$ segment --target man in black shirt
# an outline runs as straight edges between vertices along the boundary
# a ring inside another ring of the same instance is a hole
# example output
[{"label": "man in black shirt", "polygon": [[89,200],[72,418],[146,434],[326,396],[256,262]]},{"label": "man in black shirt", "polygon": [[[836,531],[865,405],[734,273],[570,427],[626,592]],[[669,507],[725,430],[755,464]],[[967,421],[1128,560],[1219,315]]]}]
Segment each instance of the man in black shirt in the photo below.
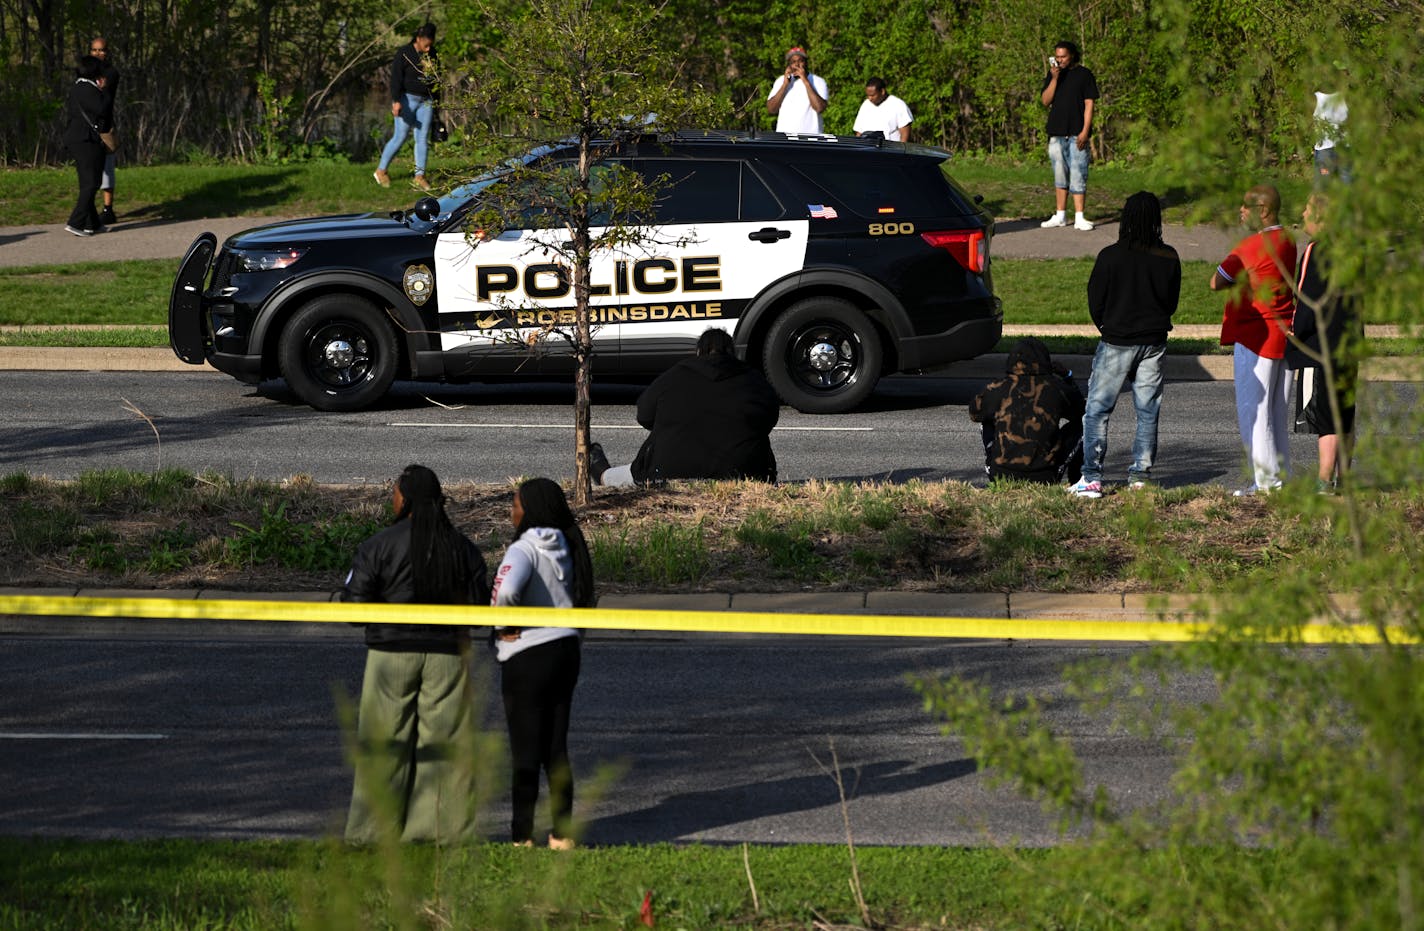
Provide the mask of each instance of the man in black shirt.
[{"label": "man in black shirt", "polygon": [[1100,498],[1103,492],[1102,479],[1109,419],[1124,386],[1131,384],[1136,417],[1132,462],[1128,471],[1128,488],[1143,488],[1149,483],[1158,445],[1158,426],[1163,390],[1163,363],[1172,317],[1177,310],[1181,283],[1181,265],[1177,252],[1163,242],[1161,207],[1156,195],[1141,190],[1128,198],[1123,208],[1118,241],[1099,252],[1087,288],[1090,314],[1101,335],[1092,365],[1083,420],[1084,462],[1080,481],[1070,490],[1081,498]]},{"label": "man in black shirt", "polygon": [[1075,229],[1089,231],[1094,228],[1084,215],[1086,187],[1089,161],[1089,141],[1095,102],[1099,94],[1093,73],[1080,64],[1081,53],[1075,43],[1064,41],[1057,45],[1041,90],[1041,101],[1049,110],[1047,125],[1050,161],[1053,165],[1057,212],[1040,226],[1044,228],[1067,227],[1066,209],[1068,193],[1072,194],[1076,217],[1073,225]]}]

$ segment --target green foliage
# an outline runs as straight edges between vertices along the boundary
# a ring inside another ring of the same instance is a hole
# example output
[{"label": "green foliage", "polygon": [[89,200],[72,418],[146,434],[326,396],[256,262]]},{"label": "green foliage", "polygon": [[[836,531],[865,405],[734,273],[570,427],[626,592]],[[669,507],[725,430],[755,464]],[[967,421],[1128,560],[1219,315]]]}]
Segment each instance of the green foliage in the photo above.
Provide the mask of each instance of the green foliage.
[{"label": "green foliage", "polygon": [[[1084,807],[1093,796],[1063,737],[1045,726],[1029,696],[1002,695],[961,681],[921,683],[930,705],[1004,779],[1053,802],[1066,817],[1090,816],[1085,841],[1073,847],[1072,869],[1030,885],[1033,910],[1067,923],[1108,928],[1406,928],[1424,924],[1424,810],[1417,779],[1424,766],[1424,598],[1417,572],[1424,559],[1417,508],[1424,412],[1415,403],[1362,405],[1354,460],[1342,471],[1339,497],[1315,495],[1309,474],[1256,506],[1272,514],[1272,532],[1241,528],[1242,513],[1221,498],[1160,491],[1120,512],[1132,573],[1158,587],[1202,593],[1188,616],[1211,623],[1201,641],[1148,651],[1125,663],[1083,667],[1068,678],[1068,696],[1140,738],[1169,741],[1179,755],[1169,794],[1159,805]],[[1289,176],[1308,145],[1311,90],[1342,90],[1350,106],[1346,157],[1356,180],[1322,180],[1331,201],[1324,241],[1331,286],[1359,296],[1371,322],[1396,322],[1417,332],[1424,267],[1413,244],[1424,240],[1417,179],[1424,164],[1424,71],[1420,69],[1417,3],[1330,7],[1308,3],[1269,7],[1214,0],[1179,0],[1151,5],[1172,63],[1161,83],[1184,91],[1160,129],[1159,167],[1170,176],[1197,179],[1201,213],[1224,215],[1250,185]],[[1343,624],[1362,625],[1382,642],[1315,647],[1315,639],[1346,634]],[[1164,685],[1184,677],[1215,684],[1203,701],[1184,701]]]},{"label": "green foliage", "polygon": [[705,524],[700,522],[687,526],[661,522],[636,533],[625,526],[614,532],[591,532],[589,542],[595,577],[604,583],[676,587],[680,585],[701,583],[710,567],[710,557],[707,545]]},{"label": "green foliage", "polygon": [[239,533],[224,542],[224,562],[231,566],[248,566],[269,563],[286,568],[309,570],[338,570],[347,567],[357,545],[382,527],[379,521],[348,515],[337,515],[331,519],[316,522],[294,521],[287,516],[288,502],[282,501],[273,508],[263,506],[260,523],[255,526],[237,522],[232,525]]},{"label": "green foliage", "polygon": [[733,535],[739,544],[753,548],[766,561],[769,569],[777,573],[816,574],[823,564],[810,539],[811,525],[807,520],[792,521],[788,526],[773,518],[768,511],[754,511],[734,530]]},{"label": "green foliage", "polygon": [[[530,0],[527,10],[480,4],[489,31],[501,36],[500,48],[492,51],[481,80],[465,88],[452,102],[471,119],[469,139],[484,139],[508,125],[516,126],[514,138],[534,146],[575,143],[568,158],[506,162],[497,182],[485,188],[478,208],[465,221],[466,238],[474,247],[507,229],[532,227],[552,232],[539,240],[541,248],[565,268],[574,293],[574,318],[567,326],[538,329],[520,338],[536,352],[545,338],[556,336],[568,344],[576,364],[574,449],[588,448],[593,347],[589,305],[592,254],[605,249],[639,247],[657,235],[644,224],[658,190],[668,179],[647,179],[610,163],[626,135],[713,124],[725,108],[681,74],[675,51],[657,46],[655,25],[662,7],[602,0]],[[574,502],[587,504],[592,480],[585,453],[576,453]]]}]

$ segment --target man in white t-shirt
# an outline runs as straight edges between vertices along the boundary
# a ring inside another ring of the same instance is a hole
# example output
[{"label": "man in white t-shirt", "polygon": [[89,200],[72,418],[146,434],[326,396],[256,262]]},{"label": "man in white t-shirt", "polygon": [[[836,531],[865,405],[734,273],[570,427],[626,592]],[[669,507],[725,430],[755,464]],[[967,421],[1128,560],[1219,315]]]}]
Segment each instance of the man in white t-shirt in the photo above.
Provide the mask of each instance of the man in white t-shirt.
[{"label": "man in white t-shirt", "polygon": [[865,93],[866,99],[861,106],[853,126],[853,131],[858,135],[863,136],[873,133],[878,133],[889,141],[909,142],[909,126],[913,119],[911,112],[902,99],[888,93],[885,81],[878,77],[872,77],[866,82]]},{"label": "man in white t-shirt", "polygon": [[809,72],[807,66],[807,52],[800,46],[789,49],[785,56],[786,64],[784,73],[776,79],[767,100],[767,111],[777,117],[775,131],[786,133],[823,133],[822,113],[825,109],[829,95],[827,83],[822,78]]}]

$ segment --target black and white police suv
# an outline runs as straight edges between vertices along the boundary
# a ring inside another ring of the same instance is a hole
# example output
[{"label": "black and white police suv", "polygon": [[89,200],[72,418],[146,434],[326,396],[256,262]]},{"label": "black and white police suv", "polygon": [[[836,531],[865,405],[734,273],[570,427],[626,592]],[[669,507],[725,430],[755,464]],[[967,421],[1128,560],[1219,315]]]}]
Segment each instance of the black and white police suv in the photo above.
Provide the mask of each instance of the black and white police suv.
[{"label": "black and white police suv", "polygon": [[[1000,340],[1002,315],[988,269],[993,220],[949,177],[949,153],[935,148],[843,137],[698,132],[636,140],[621,146],[607,165],[662,180],[653,228],[644,245],[594,257],[591,308],[598,375],[654,376],[692,352],[697,337],[711,325],[730,331],[740,354],[761,366],[785,403],[810,414],[850,411],[867,398],[882,374],[923,370],[983,354]],[[464,223],[498,170],[438,198],[423,198],[406,212],[349,215],[278,223],[233,235],[219,249],[212,233],[199,235],[184,258],[171,293],[169,324],[172,350],[186,363],[210,364],[248,384],[282,376],[298,397],[321,410],[355,410],[378,402],[395,379],[466,382],[567,377],[574,363],[558,339],[541,340],[539,353],[525,345],[532,336],[572,322],[574,304],[569,271],[543,243],[568,234],[546,229],[513,230],[471,245]],[[554,147],[526,158],[571,158],[572,151]]]}]

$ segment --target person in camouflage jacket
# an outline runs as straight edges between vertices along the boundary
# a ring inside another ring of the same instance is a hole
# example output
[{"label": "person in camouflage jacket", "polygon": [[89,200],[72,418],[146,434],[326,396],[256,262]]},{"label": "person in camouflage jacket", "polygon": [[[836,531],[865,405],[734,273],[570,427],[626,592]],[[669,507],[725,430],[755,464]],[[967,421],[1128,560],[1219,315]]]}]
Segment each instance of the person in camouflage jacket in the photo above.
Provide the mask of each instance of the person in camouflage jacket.
[{"label": "person in camouflage jacket", "polygon": [[986,452],[986,471],[990,477],[1045,483],[1076,480],[1082,461],[1082,418],[1085,407],[1085,397],[1061,364],[1053,362],[1047,347],[1035,337],[1020,339],[1007,356],[1006,377],[989,383],[968,405],[970,419],[982,425]]}]

